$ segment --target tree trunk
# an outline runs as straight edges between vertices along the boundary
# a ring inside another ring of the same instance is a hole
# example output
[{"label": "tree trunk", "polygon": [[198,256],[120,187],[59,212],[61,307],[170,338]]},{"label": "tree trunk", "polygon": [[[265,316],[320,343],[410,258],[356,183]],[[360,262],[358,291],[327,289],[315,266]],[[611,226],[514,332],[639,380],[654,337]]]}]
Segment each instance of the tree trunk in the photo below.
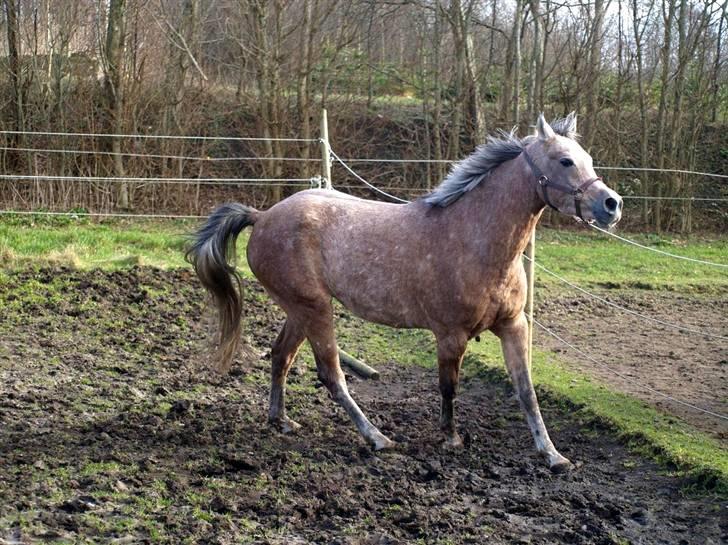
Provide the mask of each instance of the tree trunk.
[{"label": "tree trunk", "polygon": [[435,10],[433,26],[433,80],[434,84],[433,89],[434,99],[433,122],[434,157],[437,162],[437,175],[438,181],[444,178],[446,169],[442,162],[444,158],[442,136],[442,56],[442,19],[440,10]]},{"label": "tree trunk", "polygon": [[[670,64],[670,56],[672,44],[672,25],[674,17],[676,0],[662,0],[662,6],[664,30],[663,43],[660,52],[661,69],[660,82],[660,94],[656,124],[657,130],[656,150],[657,156],[657,168],[662,169],[665,165],[665,133],[667,104]],[[658,234],[662,231],[662,205],[659,198],[663,196],[662,180],[657,180],[654,187],[654,196],[659,197],[655,202],[654,225]]]},{"label": "tree trunk", "polygon": [[[274,147],[272,139],[275,138],[276,122],[274,88],[278,79],[274,76],[273,56],[268,37],[268,3],[264,0],[250,0],[248,15],[251,23],[254,62],[256,73],[256,82],[258,93],[258,131],[267,139],[262,142],[265,157],[274,157]],[[263,161],[263,173],[265,177],[276,177],[276,166],[270,161]],[[270,199],[277,203],[281,196],[281,187],[271,185],[268,194]]]},{"label": "tree trunk", "polygon": [[511,30],[506,56],[506,61],[503,82],[501,101],[501,119],[506,123],[517,124],[519,115],[520,87],[521,43],[521,34],[523,14],[525,4],[525,0],[516,0],[516,5],[513,24]]},{"label": "tree trunk", "polygon": [[166,93],[168,101],[165,107],[163,122],[164,131],[167,135],[172,130],[181,131],[180,114],[180,109],[183,102],[188,71],[192,63],[191,56],[196,52],[199,35],[199,0],[184,0],[181,17],[176,29],[169,23],[171,33],[170,40],[171,44],[170,49],[169,62],[165,76],[166,82]]},{"label": "tree trunk", "polygon": [[[314,34],[312,27],[312,0],[304,0],[303,7],[303,17],[299,45],[298,71],[296,92],[297,106],[301,122],[301,138],[312,139],[311,128],[311,120],[312,116],[311,107],[310,82],[312,67],[312,42]],[[304,160],[301,171],[304,177],[310,176],[311,172],[309,161]],[[301,152],[301,157],[307,160],[310,156],[310,145],[304,145]]]},{"label": "tree trunk", "polygon": [[[8,58],[10,77],[13,92],[14,118],[14,130],[20,133],[25,130],[24,107],[24,88],[22,75],[21,54],[20,29],[18,15],[18,5],[16,0],[4,0],[4,5],[7,22]],[[17,134],[12,137],[13,145],[16,147],[23,147],[23,134]],[[16,161],[19,161],[19,157],[16,157]]]},{"label": "tree trunk", "polygon": [[601,55],[604,19],[606,6],[604,0],[594,0],[594,12],[592,21],[589,47],[585,99],[586,113],[584,126],[584,140],[587,150],[591,148],[595,136],[599,106],[598,102],[599,82],[601,74]]},{"label": "tree trunk", "polygon": [[722,43],[728,7],[728,1],[724,1],[722,5],[716,43],[716,47],[714,57],[714,62],[711,76],[712,86],[711,114],[710,119],[713,124],[717,121],[717,117],[719,102],[720,80],[721,61],[725,58],[721,56],[722,50]]},{"label": "tree trunk", "polygon": [[[637,0],[632,0],[633,20],[633,30],[635,45],[638,97],[640,116],[640,160],[642,168],[649,168],[648,145],[648,130],[649,126],[648,115],[648,106],[646,100],[645,93],[643,59],[643,37],[648,24],[649,16],[654,2],[649,3],[645,22],[641,23],[642,19],[639,11],[641,2]],[[649,196],[652,192],[649,172],[645,171],[642,175],[642,195]],[[644,198],[642,207],[643,223],[648,226],[650,207],[650,201]]]},{"label": "tree trunk", "polygon": [[448,18],[453,38],[453,44],[455,60],[455,73],[453,86],[455,101],[452,108],[451,128],[448,146],[448,158],[453,159],[459,156],[461,147],[460,140],[463,116],[463,112],[466,107],[466,41],[460,21],[462,17],[462,6],[460,0],[452,0],[448,14]]},{"label": "tree trunk", "polygon": [[[123,127],[124,92],[123,73],[123,68],[125,37],[126,0],[109,0],[108,22],[106,38],[105,57],[106,72],[104,86],[109,121],[108,126],[110,133],[121,134]],[[113,156],[114,173],[116,177],[123,178],[125,174],[121,153],[122,152],[121,139],[116,136],[111,139],[111,149]],[[129,189],[126,181],[119,184],[118,207],[124,209],[130,209]]]},{"label": "tree trunk", "polygon": [[530,0],[530,8],[533,18],[533,45],[530,59],[527,91],[527,116],[530,123],[536,119],[538,107],[538,97],[541,96],[541,90],[543,74],[542,59],[542,48],[540,0]]}]

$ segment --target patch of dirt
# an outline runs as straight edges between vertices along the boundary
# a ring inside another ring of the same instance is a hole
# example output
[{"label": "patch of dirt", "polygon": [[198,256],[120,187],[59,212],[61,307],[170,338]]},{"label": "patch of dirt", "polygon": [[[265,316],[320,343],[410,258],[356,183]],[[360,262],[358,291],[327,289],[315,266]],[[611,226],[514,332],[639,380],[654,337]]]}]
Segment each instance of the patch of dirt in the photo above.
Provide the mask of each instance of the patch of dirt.
[{"label": "patch of dirt", "polygon": [[267,429],[268,351],[283,318],[254,283],[247,283],[248,333],[261,357],[221,378],[201,369],[199,351],[204,337],[202,293],[190,273],[137,269],[115,273],[46,270],[17,274],[0,287],[0,409],[0,543],[269,543],[273,544],[546,543],[616,544],[621,543],[719,543],[728,536],[724,504],[705,498],[684,498],[679,480],[629,452],[608,431],[585,425],[557,403],[542,399],[542,410],[556,445],[579,466],[568,475],[551,475],[536,455],[524,419],[507,383],[471,378],[463,384],[457,412],[467,447],[455,453],[442,450],[436,422],[439,405],[436,372],[415,366],[378,365],[382,378],[378,383],[349,378],[353,395],[373,421],[401,444],[396,450],[375,455],[365,446],[349,420],[317,383],[315,372],[291,373],[289,391],[289,414],[304,426],[297,435],[285,436]]},{"label": "patch of dirt", "polygon": [[[728,421],[714,417],[675,402],[648,390],[645,386],[715,413],[728,415],[728,341],[683,331],[644,319],[606,305],[584,294],[544,287],[537,289],[536,315],[540,322],[604,365],[597,365],[571,350],[537,327],[534,341],[537,346],[546,346],[559,353],[559,357],[616,389],[643,399],[663,411],[680,417],[700,429],[728,443]],[[658,320],[728,338],[726,314],[728,307],[728,290],[715,293],[682,295],[674,292],[639,289],[595,289],[589,291],[613,303]]]}]

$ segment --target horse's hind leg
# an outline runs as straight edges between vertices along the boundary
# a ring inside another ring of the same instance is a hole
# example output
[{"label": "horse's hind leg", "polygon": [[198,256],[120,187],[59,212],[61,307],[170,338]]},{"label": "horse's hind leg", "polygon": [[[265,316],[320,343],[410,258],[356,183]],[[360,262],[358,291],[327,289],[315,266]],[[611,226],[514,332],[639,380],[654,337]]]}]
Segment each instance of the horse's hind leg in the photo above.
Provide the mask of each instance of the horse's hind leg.
[{"label": "horse's hind leg", "polygon": [[561,473],[571,467],[571,463],[556,450],[550,438],[543,421],[527,363],[527,349],[528,326],[524,314],[519,317],[499,324],[492,330],[500,338],[507,368],[526,418],[538,451],[547,461],[552,471]]},{"label": "horse's hind leg", "polygon": [[309,318],[306,322],[306,335],[311,345],[314,355],[320,380],[329,390],[334,400],[344,408],[354,422],[362,436],[377,450],[393,447],[394,443],[380,432],[366,417],[351,396],[346,385],[345,377],[340,367],[337,345],[334,332],[333,321],[333,313],[331,305],[327,303],[325,308],[316,309],[316,311],[307,313]]},{"label": "horse's hind leg", "polygon": [[285,404],[285,392],[286,378],[300,346],[305,338],[303,330],[290,320],[287,320],[273,345],[272,350],[271,391],[270,396],[269,419],[270,424],[286,434],[297,429],[301,426],[286,415]]}]

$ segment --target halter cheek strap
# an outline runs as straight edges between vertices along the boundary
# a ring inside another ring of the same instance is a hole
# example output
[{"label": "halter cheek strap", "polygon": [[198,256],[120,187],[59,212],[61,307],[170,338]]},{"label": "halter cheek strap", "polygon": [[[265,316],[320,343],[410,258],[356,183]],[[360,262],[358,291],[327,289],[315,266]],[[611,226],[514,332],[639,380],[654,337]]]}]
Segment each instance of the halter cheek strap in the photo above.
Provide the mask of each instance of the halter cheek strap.
[{"label": "halter cheek strap", "polygon": [[524,148],[523,154],[533,173],[536,177],[542,193],[544,202],[553,209],[558,211],[558,209],[551,201],[548,196],[548,188],[550,187],[557,190],[571,195],[574,199],[576,215],[583,221],[587,221],[582,217],[581,203],[584,194],[592,184],[598,181],[602,181],[602,177],[597,177],[586,181],[576,187],[571,186],[554,182],[547,177],[535,163]]}]

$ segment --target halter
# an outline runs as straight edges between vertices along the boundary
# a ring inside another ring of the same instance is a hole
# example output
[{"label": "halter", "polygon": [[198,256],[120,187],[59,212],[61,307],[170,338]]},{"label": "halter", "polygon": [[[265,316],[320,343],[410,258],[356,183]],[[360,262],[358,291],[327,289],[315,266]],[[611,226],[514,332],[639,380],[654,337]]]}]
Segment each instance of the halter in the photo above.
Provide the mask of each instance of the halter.
[{"label": "halter", "polygon": [[598,181],[602,181],[602,178],[598,176],[584,182],[575,188],[567,185],[558,183],[551,181],[535,163],[524,148],[522,152],[533,173],[537,178],[538,185],[542,188],[543,199],[545,203],[553,209],[558,211],[558,208],[553,205],[548,196],[547,188],[551,187],[562,192],[569,194],[574,198],[575,210],[578,218],[586,222],[581,213],[581,202],[584,194],[589,187],[594,183]]}]

